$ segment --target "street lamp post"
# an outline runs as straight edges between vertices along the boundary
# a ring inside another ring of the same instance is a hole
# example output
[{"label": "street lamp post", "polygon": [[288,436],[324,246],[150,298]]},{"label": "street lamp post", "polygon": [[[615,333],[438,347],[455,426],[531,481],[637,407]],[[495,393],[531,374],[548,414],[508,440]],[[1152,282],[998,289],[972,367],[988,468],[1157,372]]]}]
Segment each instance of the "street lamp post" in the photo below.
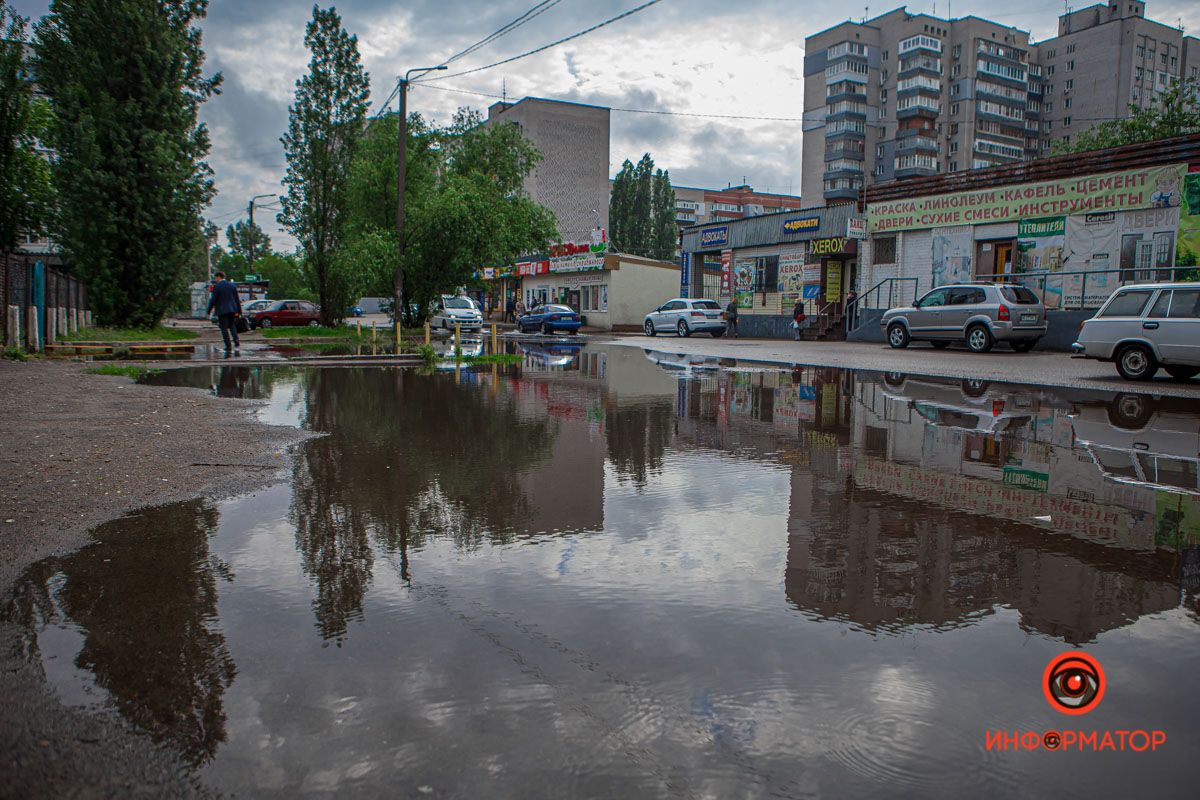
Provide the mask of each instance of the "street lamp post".
[{"label": "street lamp post", "polygon": [[404,282],[404,271],[403,267],[405,247],[404,236],[406,179],[407,105],[407,91],[412,75],[447,69],[445,64],[433,67],[411,69],[400,79],[398,104],[399,108],[398,142],[396,230],[397,240],[397,260],[394,272],[393,291],[393,314],[395,326],[399,329],[402,325]]},{"label": "street lamp post", "polygon": [[278,196],[274,194],[261,194],[251,198],[248,205],[248,214],[249,226],[247,234],[249,240],[247,273],[253,274],[254,254],[254,214],[255,202],[259,199],[271,197],[273,198]]}]

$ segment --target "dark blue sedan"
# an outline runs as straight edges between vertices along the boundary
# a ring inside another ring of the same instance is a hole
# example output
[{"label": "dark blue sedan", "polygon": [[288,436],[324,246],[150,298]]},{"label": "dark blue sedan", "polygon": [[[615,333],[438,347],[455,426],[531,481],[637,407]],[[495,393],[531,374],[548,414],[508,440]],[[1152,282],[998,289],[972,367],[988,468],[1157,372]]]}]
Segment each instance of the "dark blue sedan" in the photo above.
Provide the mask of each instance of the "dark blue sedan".
[{"label": "dark blue sedan", "polygon": [[538,307],[528,312],[517,320],[518,330],[523,333],[540,330],[544,334],[550,335],[557,331],[576,332],[582,324],[579,315],[568,306],[547,304]]}]

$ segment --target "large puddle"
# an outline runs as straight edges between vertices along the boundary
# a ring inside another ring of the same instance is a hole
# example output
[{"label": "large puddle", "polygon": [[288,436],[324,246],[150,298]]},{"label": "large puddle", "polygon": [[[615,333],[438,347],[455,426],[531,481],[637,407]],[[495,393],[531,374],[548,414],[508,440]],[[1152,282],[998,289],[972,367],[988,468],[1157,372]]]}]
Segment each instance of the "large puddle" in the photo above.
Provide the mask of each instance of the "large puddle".
[{"label": "large puddle", "polygon": [[[1200,750],[1200,700],[1192,689],[1200,656],[1200,416],[1186,402],[811,368],[788,371],[612,347],[562,348],[526,348],[524,366],[442,371],[220,367],[171,371],[154,380],[265,400],[262,416],[327,434],[301,445],[285,482],[230,501],[172,504],[103,526],[84,550],[31,568],[9,609],[28,624],[30,650],[66,702],[111,708],[177,750],[219,789],[242,794],[359,793],[406,797],[725,797],[1190,794]],[[984,748],[988,731],[1164,731],[1168,741],[1152,752],[1000,752]],[[1094,712],[1072,717],[1053,710],[1040,685],[1050,659],[1082,649],[1103,664],[1107,690]]]}]

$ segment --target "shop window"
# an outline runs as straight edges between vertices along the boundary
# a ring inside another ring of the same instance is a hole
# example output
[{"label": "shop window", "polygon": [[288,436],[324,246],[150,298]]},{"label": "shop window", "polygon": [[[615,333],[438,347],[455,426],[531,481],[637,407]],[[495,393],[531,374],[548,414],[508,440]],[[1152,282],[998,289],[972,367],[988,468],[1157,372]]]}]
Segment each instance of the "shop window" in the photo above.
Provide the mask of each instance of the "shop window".
[{"label": "shop window", "polygon": [[897,240],[895,236],[874,237],[872,243],[873,263],[878,264],[892,264],[896,263]]}]

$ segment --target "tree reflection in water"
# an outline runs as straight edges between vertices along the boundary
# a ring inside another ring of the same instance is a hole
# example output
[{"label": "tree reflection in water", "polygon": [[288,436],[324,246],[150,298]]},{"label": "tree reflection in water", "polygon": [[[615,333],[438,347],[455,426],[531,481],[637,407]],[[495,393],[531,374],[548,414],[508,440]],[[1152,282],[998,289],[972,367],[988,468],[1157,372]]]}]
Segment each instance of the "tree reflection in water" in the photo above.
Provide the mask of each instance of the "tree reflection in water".
[{"label": "tree reflection in water", "polygon": [[218,512],[200,500],[155,508],[102,526],[94,532],[96,543],[64,559],[42,561],[27,574],[17,589],[16,614],[33,630],[36,623],[61,624],[59,616],[67,617],[82,634],[83,642],[73,664],[89,673],[123,717],[177,748],[190,765],[207,763],[226,737],[223,697],[237,670],[217,621],[217,579],[230,579],[226,565],[209,555],[209,537],[217,530]]},{"label": "tree reflection in water", "polygon": [[529,504],[517,478],[544,458],[555,439],[556,425],[548,419],[531,420],[520,415],[511,394],[492,394],[478,386],[459,386],[447,375],[425,376],[401,370],[310,370],[304,378],[308,428],[328,435],[307,442],[296,462],[291,516],[304,569],[316,585],[315,614],[322,637],[341,640],[350,620],[362,618],[363,600],[374,569],[373,544],[399,559],[402,577],[408,579],[407,550],[421,547],[430,536],[449,537],[460,548],[476,548],[486,541],[503,544],[515,538],[514,525],[529,512]]},{"label": "tree reflection in water", "polygon": [[636,486],[645,486],[649,477],[661,472],[664,454],[672,439],[674,411],[670,399],[621,405],[614,403],[607,408],[605,420],[608,456],[620,482],[629,480]]}]

